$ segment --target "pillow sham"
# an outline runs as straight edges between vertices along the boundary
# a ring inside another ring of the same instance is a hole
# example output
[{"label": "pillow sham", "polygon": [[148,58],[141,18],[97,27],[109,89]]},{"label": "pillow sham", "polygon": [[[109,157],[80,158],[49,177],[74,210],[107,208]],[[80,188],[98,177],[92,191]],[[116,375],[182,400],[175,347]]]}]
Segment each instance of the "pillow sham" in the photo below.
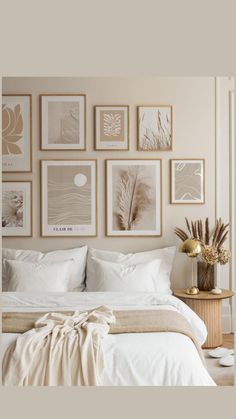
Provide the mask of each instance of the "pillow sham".
[{"label": "pillow sham", "polygon": [[45,253],[37,251],[31,250],[19,250],[6,248],[2,249],[2,291],[7,291],[8,285],[8,278],[7,274],[4,259],[13,260],[29,262],[33,263],[46,262],[50,263],[57,262],[62,262],[71,259],[74,261],[70,266],[69,280],[68,287],[68,291],[83,291],[85,287],[85,273],[87,254],[87,246],[83,246],[83,247],[65,250],[58,250]]},{"label": "pillow sham", "polygon": [[64,292],[68,291],[68,284],[70,277],[70,269],[74,261],[70,260],[62,262],[52,263],[45,262],[35,263],[12,260],[5,259],[5,265],[8,278],[9,278],[7,291],[14,292]]},{"label": "pillow sham", "polygon": [[96,282],[93,288],[93,292],[155,292],[155,282],[160,267],[161,261],[157,259],[147,263],[136,264],[123,264],[105,261],[93,257],[92,259],[96,273]]},{"label": "pillow sham", "polygon": [[149,251],[134,253],[125,254],[118,252],[107,251],[91,248],[88,250],[88,254],[86,272],[86,291],[94,291],[96,288],[97,278],[96,265],[94,262],[93,257],[105,261],[109,261],[114,263],[118,263],[124,265],[136,265],[150,262],[154,260],[159,259],[161,262],[160,266],[156,273],[154,284],[154,291],[159,293],[163,295],[172,293],[170,286],[170,276],[174,259],[176,248],[175,246]]}]

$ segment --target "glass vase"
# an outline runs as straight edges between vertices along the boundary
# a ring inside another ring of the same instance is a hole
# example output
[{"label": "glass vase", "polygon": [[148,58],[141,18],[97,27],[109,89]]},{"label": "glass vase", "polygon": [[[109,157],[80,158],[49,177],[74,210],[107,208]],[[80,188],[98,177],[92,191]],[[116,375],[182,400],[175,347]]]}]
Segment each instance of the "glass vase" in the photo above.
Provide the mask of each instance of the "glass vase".
[{"label": "glass vase", "polygon": [[198,260],[197,265],[197,285],[200,291],[210,291],[214,288],[215,282],[215,272],[214,265],[211,265],[204,262],[199,262]]}]

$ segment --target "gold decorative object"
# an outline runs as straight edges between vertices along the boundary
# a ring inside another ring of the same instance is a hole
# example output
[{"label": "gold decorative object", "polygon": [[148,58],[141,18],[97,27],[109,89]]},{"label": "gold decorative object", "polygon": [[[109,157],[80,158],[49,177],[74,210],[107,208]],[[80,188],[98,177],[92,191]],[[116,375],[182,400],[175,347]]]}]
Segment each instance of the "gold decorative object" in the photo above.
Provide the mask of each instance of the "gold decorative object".
[{"label": "gold decorative object", "polygon": [[194,280],[193,263],[193,259],[198,256],[201,252],[201,245],[199,241],[191,239],[187,239],[180,245],[179,250],[182,253],[188,254],[186,255],[191,258],[192,273],[191,278],[191,287],[186,290],[186,294],[193,295],[195,295],[199,293],[199,289],[194,285]]}]

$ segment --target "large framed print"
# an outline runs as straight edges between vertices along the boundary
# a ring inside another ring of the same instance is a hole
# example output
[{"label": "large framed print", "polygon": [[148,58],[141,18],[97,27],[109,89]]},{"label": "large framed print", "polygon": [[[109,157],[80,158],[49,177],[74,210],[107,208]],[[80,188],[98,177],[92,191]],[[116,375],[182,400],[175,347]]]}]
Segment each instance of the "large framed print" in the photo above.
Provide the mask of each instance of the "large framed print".
[{"label": "large framed print", "polygon": [[162,164],[160,159],[152,159],[148,160],[144,159],[123,159],[121,160],[106,160],[106,236],[162,236]]},{"label": "large framed print", "polygon": [[170,177],[171,181],[170,196],[170,202],[173,204],[205,204],[205,163],[204,159],[171,159],[170,162]]},{"label": "large framed print", "polygon": [[95,143],[95,150],[129,150],[129,105],[101,105],[94,107],[94,121]]},{"label": "large framed print", "polygon": [[40,95],[41,107],[41,150],[86,150],[86,95],[82,94],[55,94],[47,95],[44,94]]},{"label": "large framed print", "polygon": [[96,160],[41,160],[41,232],[42,236],[96,236],[97,228],[97,164]]},{"label": "large framed print", "polygon": [[32,196],[31,198],[32,190],[32,181],[4,181],[2,184],[2,235],[5,237],[32,237]]},{"label": "large framed print", "polygon": [[138,134],[138,150],[143,151],[167,151],[172,150],[173,146],[172,111],[172,106],[168,105],[150,105],[146,106],[137,106]]},{"label": "large framed print", "polygon": [[32,102],[30,94],[4,94],[2,97],[2,168],[3,172],[32,172],[32,129],[31,125],[32,115]]}]

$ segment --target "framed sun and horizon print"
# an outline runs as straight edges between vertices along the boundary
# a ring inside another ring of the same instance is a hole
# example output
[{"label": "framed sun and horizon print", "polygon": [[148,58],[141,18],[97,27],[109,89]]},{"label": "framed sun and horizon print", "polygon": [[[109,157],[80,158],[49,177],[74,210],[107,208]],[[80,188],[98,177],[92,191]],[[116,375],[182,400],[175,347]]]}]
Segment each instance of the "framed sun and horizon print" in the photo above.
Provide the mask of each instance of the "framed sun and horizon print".
[{"label": "framed sun and horizon print", "polygon": [[137,149],[140,151],[171,151],[173,148],[173,138],[172,105],[145,105],[143,106],[137,106],[137,123],[138,125],[137,130],[138,134],[137,139]]},{"label": "framed sun and horizon print", "polygon": [[86,94],[41,94],[40,97],[41,123],[41,150],[86,150]]},{"label": "framed sun and horizon print", "polygon": [[170,203],[173,204],[205,204],[205,159],[186,159],[170,159]]},{"label": "framed sun and horizon print", "polygon": [[32,172],[32,96],[29,94],[3,94],[2,97],[2,171],[6,173],[15,172]]},{"label": "framed sun and horizon print", "polygon": [[94,107],[94,146],[95,150],[99,151],[103,150],[107,151],[112,150],[129,150],[129,105],[98,105]]},{"label": "framed sun and horizon print", "polygon": [[43,237],[52,236],[97,236],[97,160],[41,160],[41,234]]},{"label": "framed sun and horizon print", "polygon": [[120,236],[131,237],[138,236],[162,236],[162,163],[160,159],[122,159],[120,160],[106,160],[106,236]]},{"label": "framed sun and horizon print", "polygon": [[2,186],[2,237],[32,237],[32,181],[3,181]]}]

